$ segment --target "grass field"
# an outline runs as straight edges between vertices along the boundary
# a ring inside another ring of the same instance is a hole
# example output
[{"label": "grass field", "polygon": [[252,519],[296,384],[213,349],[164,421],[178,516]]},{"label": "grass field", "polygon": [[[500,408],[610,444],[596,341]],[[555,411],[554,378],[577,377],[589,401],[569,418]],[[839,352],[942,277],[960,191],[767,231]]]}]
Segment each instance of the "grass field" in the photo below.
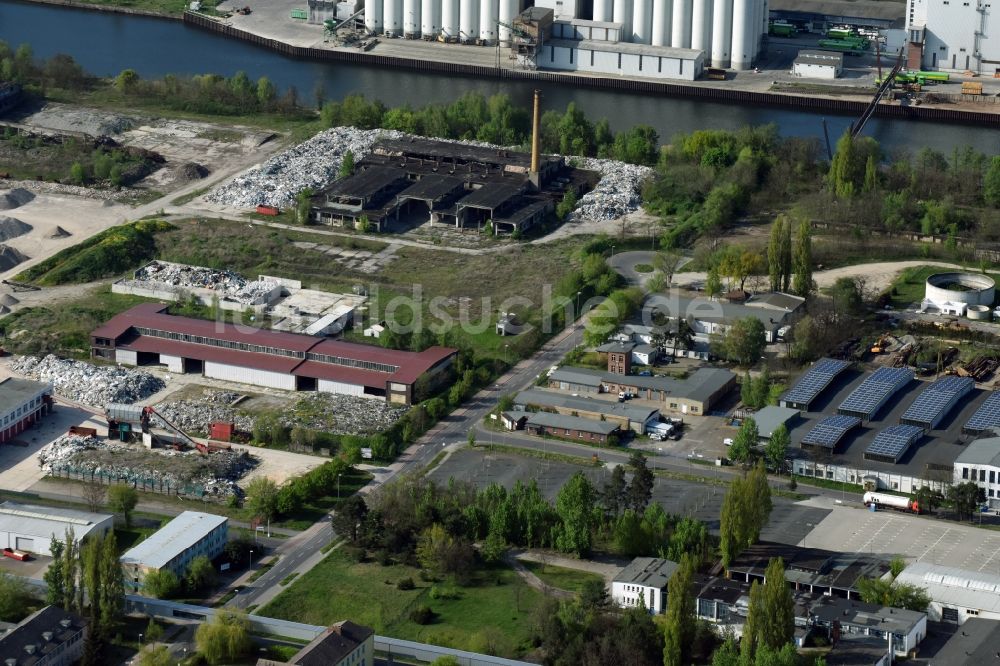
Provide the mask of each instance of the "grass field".
[{"label": "grass field", "polygon": [[603,577],[593,573],[530,561],[523,561],[522,564],[544,582],[553,587],[573,592],[580,592],[588,581],[596,581],[603,582]]},{"label": "grass field", "polygon": [[[458,599],[431,599],[431,584],[420,580],[417,569],[399,564],[386,567],[373,562],[357,563],[338,550],[333,552],[311,571],[298,577],[291,585],[261,611],[261,615],[320,625],[326,625],[349,616],[353,621],[372,627],[379,634],[451,647],[517,657],[527,651],[530,634],[531,612],[541,600],[541,594],[525,585],[511,569],[486,569],[476,572],[472,585],[459,588]],[[422,627],[409,619],[410,611],[421,605],[428,605],[436,614],[435,621]],[[417,584],[414,590],[399,590],[396,583],[409,577]]]}]

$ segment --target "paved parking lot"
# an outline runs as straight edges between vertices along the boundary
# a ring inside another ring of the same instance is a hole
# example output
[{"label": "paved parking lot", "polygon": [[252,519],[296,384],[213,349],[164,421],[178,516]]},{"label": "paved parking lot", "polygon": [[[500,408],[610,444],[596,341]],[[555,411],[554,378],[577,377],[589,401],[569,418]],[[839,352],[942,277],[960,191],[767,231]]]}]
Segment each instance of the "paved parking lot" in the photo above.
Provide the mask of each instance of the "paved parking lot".
[{"label": "paved parking lot", "polygon": [[[911,562],[921,562],[1000,574],[1000,532],[985,530],[974,526],[942,521],[930,516],[915,516],[887,511],[873,513],[864,509],[844,506],[828,506],[830,513],[813,528],[799,545],[834,550],[880,554],[890,557],[901,556]],[[821,500],[817,498],[808,503],[818,507],[829,505],[830,499]]]}]

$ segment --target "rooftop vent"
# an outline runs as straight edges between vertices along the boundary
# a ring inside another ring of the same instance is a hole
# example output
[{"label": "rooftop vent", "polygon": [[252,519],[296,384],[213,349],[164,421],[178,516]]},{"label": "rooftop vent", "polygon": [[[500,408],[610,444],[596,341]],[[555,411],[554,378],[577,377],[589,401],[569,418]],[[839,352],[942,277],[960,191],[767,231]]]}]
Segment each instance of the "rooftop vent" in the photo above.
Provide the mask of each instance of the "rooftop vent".
[{"label": "rooftop vent", "polygon": [[4,663],[5,663],[5,666],[16,666],[18,661],[14,658],[7,658]]},{"label": "rooftop vent", "polygon": [[47,631],[42,633],[42,637],[46,642],[50,642],[52,640],[53,636],[53,632],[49,631]]},{"label": "rooftop vent", "polygon": [[71,619],[69,618],[64,618],[60,620],[59,624],[64,628],[69,628],[72,623]]},{"label": "rooftop vent", "polygon": [[24,647],[25,652],[29,655],[33,655],[34,654],[36,650],[36,646],[33,644],[29,644]]}]

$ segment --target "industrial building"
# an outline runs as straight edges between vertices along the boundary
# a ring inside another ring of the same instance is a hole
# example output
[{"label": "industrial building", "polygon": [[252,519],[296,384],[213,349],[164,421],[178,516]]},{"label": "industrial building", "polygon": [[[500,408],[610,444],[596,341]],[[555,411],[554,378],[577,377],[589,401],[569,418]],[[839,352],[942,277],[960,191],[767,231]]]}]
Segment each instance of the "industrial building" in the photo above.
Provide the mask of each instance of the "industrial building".
[{"label": "industrial building", "polygon": [[102,536],[114,528],[114,515],[95,513],[72,509],[24,504],[7,501],[0,504],[0,548],[9,548],[28,552],[39,555],[51,555],[50,548],[52,539],[64,540],[68,531],[72,529],[75,539],[78,543],[91,536]]},{"label": "industrial building", "polygon": [[[596,182],[595,174],[568,167],[562,157],[541,155],[535,145],[531,154],[427,139],[382,140],[358,165],[354,174],[335,182],[312,199],[311,218],[315,223],[383,231],[401,230],[425,223],[447,225],[455,228],[480,230],[490,224],[495,235],[523,234],[544,221],[569,188],[580,195]],[[541,113],[536,107],[536,125]],[[536,93],[535,107],[541,104]]]},{"label": "industrial building", "polygon": [[228,518],[203,512],[184,511],[152,535],[123,554],[120,559],[125,575],[125,585],[134,591],[142,588],[145,575],[151,571],[170,570],[180,578],[184,577],[192,560],[200,555],[213,559],[221,554],[228,541]]},{"label": "industrial building", "polygon": [[600,444],[616,443],[622,427],[617,423],[547,412],[534,412],[528,414],[525,424],[525,429],[539,435],[546,435],[563,439]]},{"label": "industrial building", "polygon": [[0,381],[0,414],[3,418],[0,422],[0,445],[10,441],[53,409],[53,388],[51,383],[8,377]]},{"label": "industrial building", "polygon": [[54,605],[48,605],[33,613],[0,636],[0,654],[6,666],[69,666],[79,663],[83,653],[88,631],[88,624],[82,617],[64,610]]},{"label": "industrial building", "polygon": [[665,611],[669,580],[679,565],[675,562],[662,558],[640,557],[634,559],[613,578],[611,596],[614,603],[625,608],[644,606],[653,614],[660,614]]},{"label": "industrial building", "polygon": [[927,610],[929,618],[933,621],[940,621],[962,625],[970,618],[1000,620],[1000,576],[982,571],[973,571],[930,564],[925,562],[916,562],[908,565],[896,579],[899,584],[908,584],[925,589],[931,600]]},{"label": "industrial building", "polygon": [[729,302],[700,297],[689,298],[676,295],[661,295],[652,295],[646,302],[646,307],[652,312],[658,312],[671,321],[686,320],[690,322],[695,336],[695,340],[708,342],[710,336],[724,334],[735,320],[750,317],[756,318],[764,325],[766,342],[773,342],[777,340],[778,330],[792,321],[798,307],[782,307],[776,304],[783,303],[783,299],[766,300],[753,298],[743,302]]},{"label": "industrial building", "polygon": [[993,35],[991,29],[992,10],[990,2],[982,0],[907,0],[906,13],[907,38],[908,44],[907,65],[910,70],[942,70],[959,72],[970,71],[979,75],[992,76],[1000,71],[1000,39]]},{"label": "industrial building", "polygon": [[818,50],[800,50],[793,64],[793,73],[797,76],[805,78],[830,79],[835,79],[842,76],[844,53]]},{"label": "industrial building", "polygon": [[432,347],[420,352],[399,351],[307,335],[240,326],[234,324],[168,315],[164,304],[147,303],[136,306],[116,316],[91,333],[91,357],[133,366],[164,365],[173,373],[199,374],[214,379],[287,390],[313,390],[381,399],[394,403],[411,404],[422,398],[421,393],[431,391],[448,379],[457,349]]},{"label": "industrial building", "polygon": [[648,425],[659,421],[659,409],[631,403],[621,403],[586,397],[576,397],[553,391],[541,389],[528,389],[517,394],[513,404],[527,408],[536,408],[552,411],[559,414],[580,416],[585,418],[617,424],[624,430],[632,430],[638,434],[644,434]]},{"label": "industrial building", "polygon": [[956,459],[954,465],[954,480],[956,484],[972,481],[982,488],[986,496],[987,505],[994,509],[1000,509],[1000,435],[974,440],[964,447]]},{"label": "industrial building", "polygon": [[755,412],[752,416],[758,429],[759,444],[766,444],[779,427],[784,426],[790,431],[799,415],[798,409],[769,405]]}]

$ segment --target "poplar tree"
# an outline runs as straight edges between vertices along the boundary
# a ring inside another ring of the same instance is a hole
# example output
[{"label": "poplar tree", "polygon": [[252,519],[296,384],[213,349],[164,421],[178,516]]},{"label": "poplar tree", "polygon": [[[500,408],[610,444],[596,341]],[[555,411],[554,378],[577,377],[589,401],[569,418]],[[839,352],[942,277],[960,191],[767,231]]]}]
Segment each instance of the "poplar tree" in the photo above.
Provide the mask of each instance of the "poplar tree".
[{"label": "poplar tree", "polygon": [[100,585],[99,590],[90,590],[91,603],[99,604],[99,623],[105,637],[109,636],[124,608],[124,597],[125,593],[123,572],[117,553],[117,542],[114,532],[110,531],[103,539],[95,540],[95,550],[99,548],[99,567]]},{"label": "poplar tree", "polygon": [[741,664],[753,664],[755,654],[759,645],[763,608],[763,594],[760,583],[755,580],[751,583],[747,617],[740,641]]},{"label": "poplar tree", "polygon": [[62,552],[63,560],[62,570],[63,580],[62,588],[63,592],[63,598],[62,609],[69,611],[79,611],[82,605],[82,594],[78,594],[78,582],[79,562],[74,530],[71,526],[65,533],[65,545]]},{"label": "poplar tree", "polygon": [[792,277],[792,220],[785,218],[782,230],[782,235],[780,243],[780,252],[782,271],[782,280],[781,291],[787,292],[790,288]]},{"label": "poplar tree", "polygon": [[50,553],[53,559],[43,577],[47,586],[46,599],[47,604],[62,607],[66,600],[64,590],[64,576],[63,571],[64,565],[63,556],[64,544],[53,535],[50,544]]},{"label": "poplar tree", "polygon": [[783,276],[782,256],[781,255],[785,221],[783,216],[778,216],[771,225],[768,248],[767,252],[770,286],[772,291],[779,291],[781,288]]},{"label": "poplar tree", "polygon": [[691,588],[696,567],[694,557],[685,553],[668,583],[667,607],[664,624],[664,645],[663,660],[664,666],[680,666],[689,662],[686,658],[690,651],[696,628],[695,608]]},{"label": "poplar tree", "polygon": [[785,567],[781,557],[771,559],[765,573],[765,581],[762,587],[761,602],[761,616],[759,624],[758,645],[767,647],[773,650],[778,650],[793,640],[794,626],[794,604],[791,592],[785,578]]},{"label": "poplar tree", "polygon": [[812,290],[813,285],[812,270],[811,229],[808,220],[803,219],[799,225],[798,234],[793,257],[793,266],[794,274],[792,284],[793,292],[802,297],[808,297]]}]

